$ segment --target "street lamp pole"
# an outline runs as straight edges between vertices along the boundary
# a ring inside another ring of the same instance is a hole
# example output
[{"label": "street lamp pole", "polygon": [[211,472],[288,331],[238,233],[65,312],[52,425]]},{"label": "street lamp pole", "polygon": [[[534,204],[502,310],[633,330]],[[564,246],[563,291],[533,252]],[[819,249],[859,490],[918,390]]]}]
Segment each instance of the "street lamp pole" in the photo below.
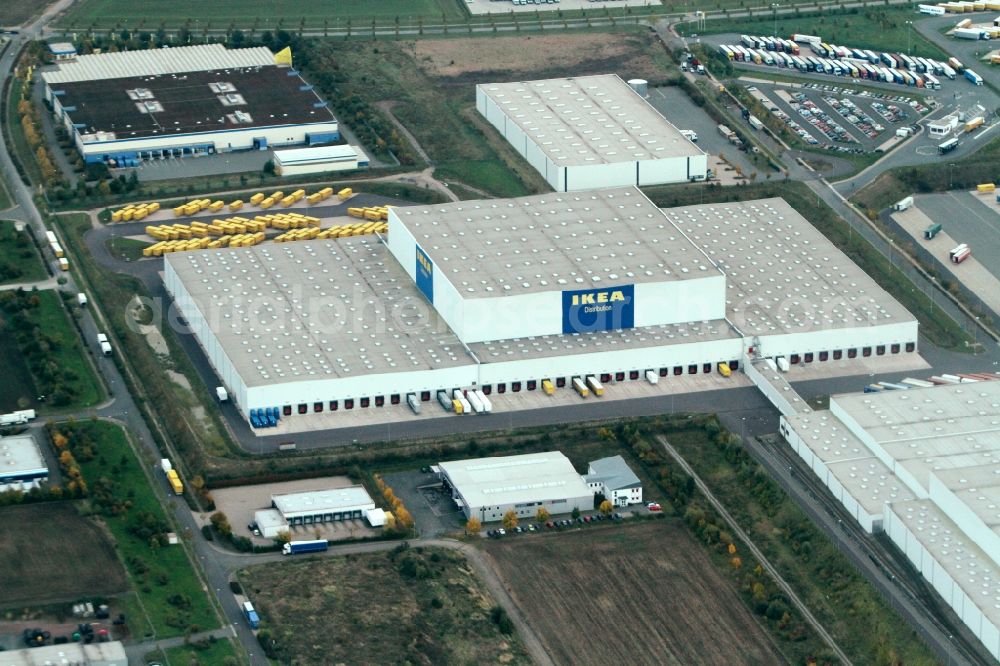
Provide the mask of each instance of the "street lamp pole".
[{"label": "street lamp pole", "polygon": [[911,41],[912,25],[912,21],[906,21],[907,29],[907,55],[911,55]]},{"label": "street lamp pole", "polygon": [[773,16],[774,26],[772,36],[777,38],[777,29],[776,25],[777,21],[777,16],[776,11],[780,4],[774,3],[771,4]]}]

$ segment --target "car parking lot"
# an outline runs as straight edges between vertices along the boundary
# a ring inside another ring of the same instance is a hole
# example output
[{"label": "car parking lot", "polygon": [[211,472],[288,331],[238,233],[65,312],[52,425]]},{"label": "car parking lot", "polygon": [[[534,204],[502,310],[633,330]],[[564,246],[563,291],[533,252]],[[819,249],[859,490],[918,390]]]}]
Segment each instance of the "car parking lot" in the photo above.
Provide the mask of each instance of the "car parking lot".
[{"label": "car parking lot", "polygon": [[792,84],[771,83],[755,79],[742,79],[741,82],[749,83],[746,90],[806,144],[839,153],[869,154],[875,152],[901,130],[909,134],[915,133],[918,129],[916,122],[931,109],[923,100],[914,96],[818,83]]},{"label": "car parking lot", "polygon": [[605,523],[614,523],[633,517],[635,511],[645,513],[650,510],[640,507],[633,507],[631,511],[615,512],[606,515],[601,513],[583,514],[575,518],[556,517],[544,522],[533,521],[520,523],[512,529],[498,528],[491,528],[480,534],[487,538],[501,538],[539,532],[560,531],[573,528],[577,528]]}]

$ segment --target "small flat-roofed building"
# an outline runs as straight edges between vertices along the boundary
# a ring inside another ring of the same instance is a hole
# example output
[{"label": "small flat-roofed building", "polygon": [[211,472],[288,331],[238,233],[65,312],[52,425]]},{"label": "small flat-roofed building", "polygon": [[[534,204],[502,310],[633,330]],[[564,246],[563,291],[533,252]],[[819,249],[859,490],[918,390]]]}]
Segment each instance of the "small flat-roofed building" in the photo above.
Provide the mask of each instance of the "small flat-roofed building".
[{"label": "small flat-roofed building", "polygon": [[443,462],[438,465],[440,477],[467,518],[475,517],[484,522],[500,521],[507,511],[513,509],[520,518],[531,518],[543,507],[552,515],[569,513],[576,509],[583,511],[593,509],[593,494],[569,460],[560,451]]},{"label": "small flat-roofed building", "polygon": [[615,506],[625,506],[642,503],[642,485],[640,480],[628,465],[622,456],[617,455],[596,460],[589,463],[588,472],[583,478],[595,495],[600,493]]},{"label": "small flat-roofed building", "polygon": [[272,496],[272,504],[290,526],[365,518],[366,512],[376,508],[373,500],[362,486],[352,486],[350,487],[284,494]]},{"label": "small flat-roofed building", "polygon": [[49,473],[47,465],[36,441],[32,433],[0,438],[0,492],[12,490],[28,491],[48,481]]},{"label": "small flat-roofed building", "polygon": [[281,513],[276,509],[271,508],[256,511],[254,515],[254,522],[263,537],[272,539],[277,537],[280,532],[289,531],[289,525]]},{"label": "small flat-roofed building", "polygon": [[65,61],[74,59],[77,55],[77,51],[74,45],[68,42],[57,42],[48,44],[49,51],[55,61]]},{"label": "small flat-roofed building", "polygon": [[86,163],[103,162],[113,166],[134,166],[143,160],[202,155],[241,150],[264,150],[273,146],[329,143],[340,139],[338,123],[326,104],[296,70],[276,65],[273,54],[264,47],[229,50],[218,44],[78,56],[74,61],[62,62],[42,72],[46,97],[58,122],[66,128]]},{"label": "small flat-roofed building", "polygon": [[0,653],[0,665],[5,666],[44,666],[57,665],[90,666],[128,666],[128,659],[123,644],[119,641],[88,643],[70,643],[13,650]]},{"label": "small flat-roofed building", "polygon": [[616,74],[507,83],[478,84],[476,88],[476,108],[544,178],[557,193],[627,185],[643,186],[702,180],[707,177],[707,155],[686,137]]},{"label": "small flat-roofed building", "polygon": [[368,157],[359,146],[345,145],[335,145],[333,146],[322,146],[274,151],[273,156],[275,172],[282,176],[293,176],[325,172],[354,170],[369,166]]}]

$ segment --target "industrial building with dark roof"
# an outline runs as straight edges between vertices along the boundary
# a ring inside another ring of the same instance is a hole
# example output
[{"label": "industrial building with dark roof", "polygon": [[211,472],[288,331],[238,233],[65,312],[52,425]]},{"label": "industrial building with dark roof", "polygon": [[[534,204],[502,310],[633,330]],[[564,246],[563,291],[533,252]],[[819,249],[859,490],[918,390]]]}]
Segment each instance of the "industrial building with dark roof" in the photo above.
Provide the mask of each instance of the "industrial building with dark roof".
[{"label": "industrial building with dark roof", "polygon": [[251,149],[263,150],[271,146],[330,143],[339,139],[338,122],[328,107],[296,70],[276,65],[270,52],[263,48],[227,50],[216,44],[210,47],[187,47],[140,53],[146,57],[119,58],[120,53],[81,57],[43,73],[47,97],[58,120],[66,127],[86,162],[105,162],[113,166],[132,166],[143,160]]}]

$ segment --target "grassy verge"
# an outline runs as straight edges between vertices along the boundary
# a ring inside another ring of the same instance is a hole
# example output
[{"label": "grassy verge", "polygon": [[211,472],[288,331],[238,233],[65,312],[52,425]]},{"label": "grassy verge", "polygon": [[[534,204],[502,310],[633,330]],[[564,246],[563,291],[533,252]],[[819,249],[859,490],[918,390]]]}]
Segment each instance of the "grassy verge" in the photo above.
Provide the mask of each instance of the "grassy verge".
[{"label": "grassy verge", "polygon": [[[142,410],[156,410],[173,447],[190,466],[186,471],[193,474],[200,470],[205,455],[225,455],[233,451],[212,397],[184,351],[180,347],[170,326],[160,326],[167,354],[155,352],[144,335],[138,332],[129,305],[135,297],[148,298],[145,287],[137,280],[128,276],[109,273],[100,268],[86,250],[83,235],[90,227],[89,217],[82,214],[68,214],[53,218],[62,231],[72,254],[71,263],[75,271],[79,271],[108,318],[112,336],[118,342],[119,356],[126,357],[143,382],[141,387],[132,387],[137,402]],[[162,451],[168,450],[166,441],[157,441]],[[154,436],[158,436],[157,428],[152,428]]]},{"label": "grassy verge", "polygon": [[[43,266],[40,258],[31,239],[26,231],[17,231],[13,222],[0,219],[0,283],[20,283],[40,281],[46,279],[48,275]],[[0,184],[0,190],[4,185]]]},{"label": "grassy verge", "polygon": [[938,663],[934,655],[913,630],[888,604],[827,537],[801,511],[795,503],[746,452],[738,441],[723,431],[711,436],[717,426],[702,430],[651,429],[647,434],[662,433],[692,467],[781,574],[793,587],[842,649],[857,663],[929,665]]},{"label": "grassy verge", "polygon": [[[103,196],[96,194],[83,200],[48,201],[53,210],[75,210],[82,207],[91,208],[101,206],[118,207],[130,202],[159,201],[164,208],[205,196],[224,198],[229,201],[236,199],[248,200],[255,192],[281,189],[287,192],[293,186],[303,185],[310,192],[329,185],[336,191],[348,186],[357,192],[368,193],[420,203],[439,203],[444,201],[443,197],[435,191],[405,183],[387,182],[361,182],[357,180],[327,181],[320,176],[286,179],[254,173],[242,178],[231,176],[209,176],[194,178],[175,179],[143,183],[134,191],[126,194]],[[378,175],[389,175],[395,171],[379,171]],[[375,174],[365,174],[366,178]]]},{"label": "grassy verge", "polygon": [[868,210],[878,212],[906,196],[916,193],[938,192],[956,189],[974,189],[978,183],[997,182],[1000,177],[1000,137],[995,137],[974,154],[959,159],[949,160],[945,157],[938,158],[932,163],[910,167],[901,167],[884,172],[871,183],[854,194],[850,200]]},{"label": "grassy verge", "polygon": [[[258,638],[268,656],[282,663],[409,663],[528,664],[532,663],[506,614],[496,606],[462,554],[439,548],[408,548],[405,543],[386,553],[298,560],[251,567],[239,572],[240,579],[261,615],[262,623]],[[289,595],[289,580],[310,580],[310,584]]]},{"label": "grassy verge", "polygon": [[873,6],[868,8],[828,9],[821,12],[801,12],[796,16],[778,15],[776,23],[770,10],[757,11],[755,17],[742,17],[708,21],[704,28],[696,28],[694,24],[680,24],[679,31],[695,32],[702,34],[729,33],[763,35],[773,35],[776,28],[778,36],[786,36],[797,33],[821,36],[825,42],[838,44],[850,47],[904,53],[947,61],[948,55],[913,29],[907,22],[919,20],[920,15],[908,6],[898,7]]},{"label": "grassy verge", "polygon": [[71,324],[57,291],[0,292],[0,307],[6,320],[5,325],[0,331],[0,343],[6,348],[5,357],[17,353],[30,373],[32,387],[20,386],[17,392],[32,398],[39,394],[46,396],[43,401],[45,411],[79,409],[96,405],[102,398],[103,392],[78,335]]},{"label": "grassy verge", "polygon": [[883,288],[901,303],[919,322],[921,335],[937,346],[951,350],[968,352],[967,344],[972,342],[971,337],[925,294],[914,286],[902,271],[896,267],[859,234],[851,233],[850,227],[802,182],[770,182],[723,188],[709,188],[688,186],[648,188],[646,192],[659,206],[676,206],[725,201],[747,200],[756,198],[779,197],[784,199]]},{"label": "grassy verge", "polygon": [[106,241],[106,243],[110,254],[117,259],[129,261],[135,261],[143,258],[142,250],[153,244],[140,240],[129,238],[121,238],[115,237]]},{"label": "grassy verge", "polygon": [[[136,590],[141,608],[160,639],[217,627],[217,618],[182,545],[167,545],[166,533],[172,530],[163,507],[151,487],[141,463],[130,446],[121,427],[105,421],[58,423],[52,427],[54,443],[63,451],[61,459],[67,477],[74,478],[64,459],[68,452],[78,466],[95,512],[101,516],[115,540],[120,554]],[[66,443],[60,447],[60,435],[66,438]]]},{"label": "grassy verge", "polygon": [[25,171],[27,176],[32,183],[40,183],[44,180],[42,174],[21,124],[18,106],[22,98],[22,81],[14,77],[10,77],[7,89],[6,108],[2,110],[7,128],[6,133],[9,138],[8,147],[15,155],[17,162]]},{"label": "grassy verge", "polygon": [[0,179],[0,211],[4,210],[13,206],[13,202],[9,193],[8,193],[6,184]]}]

